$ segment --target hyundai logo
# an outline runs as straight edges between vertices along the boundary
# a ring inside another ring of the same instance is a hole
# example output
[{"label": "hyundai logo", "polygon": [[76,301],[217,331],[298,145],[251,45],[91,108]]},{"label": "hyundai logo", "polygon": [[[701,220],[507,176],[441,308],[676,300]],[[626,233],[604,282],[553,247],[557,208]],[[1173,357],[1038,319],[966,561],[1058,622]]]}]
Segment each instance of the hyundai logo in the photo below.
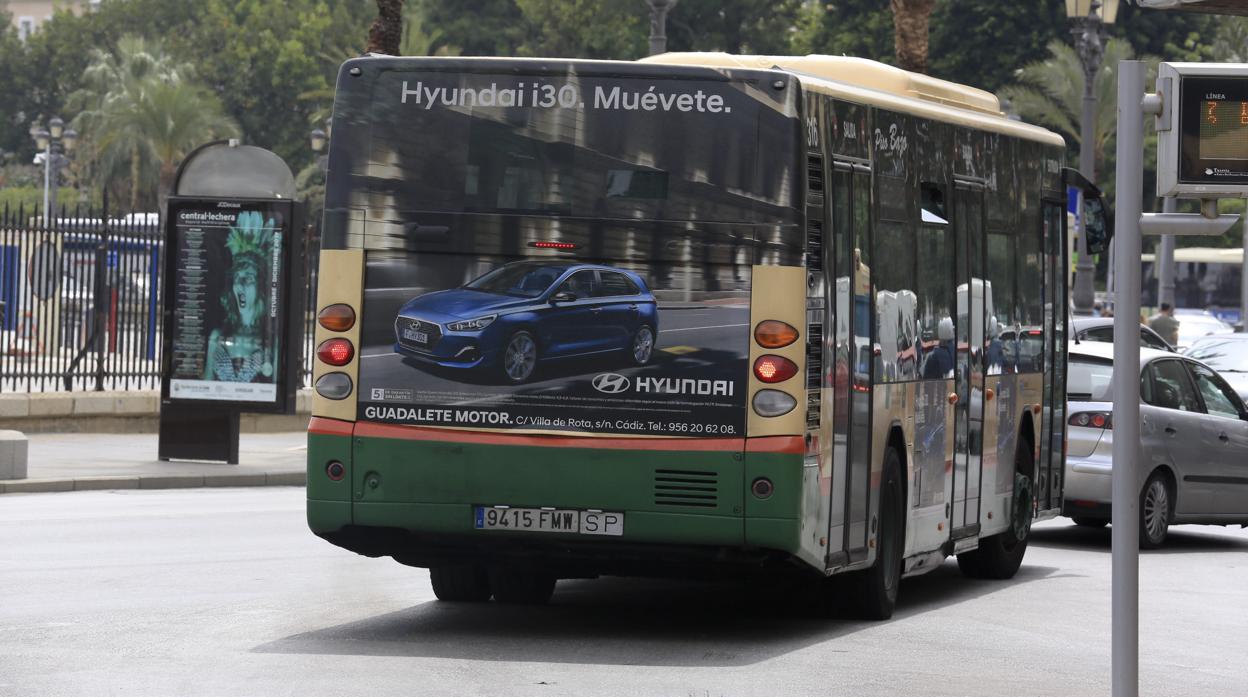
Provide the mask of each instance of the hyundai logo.
[{"label": "hyundai logo", "polygon": [[595,376],[592,382],[594,388],[601,392],[612,394],[619,393],[625,391],[629,388],[629,380],[626,376],[614,373],[604,373]]}]

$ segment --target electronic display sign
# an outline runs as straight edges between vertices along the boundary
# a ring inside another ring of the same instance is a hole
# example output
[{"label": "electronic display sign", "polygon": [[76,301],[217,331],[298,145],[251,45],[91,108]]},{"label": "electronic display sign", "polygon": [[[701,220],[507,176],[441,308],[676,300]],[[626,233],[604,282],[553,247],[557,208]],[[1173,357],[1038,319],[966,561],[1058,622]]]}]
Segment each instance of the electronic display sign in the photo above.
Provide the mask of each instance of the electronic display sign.
[{"label": "electronic display sign", "polygon": [[1158,119],[1158,194],[1205,198],[1220,196],[1242,196],[1248,193],[1248,65],[1227,64],[1162,63],[1159,72],[1157,89],[1163,100],[1163,113]]}]

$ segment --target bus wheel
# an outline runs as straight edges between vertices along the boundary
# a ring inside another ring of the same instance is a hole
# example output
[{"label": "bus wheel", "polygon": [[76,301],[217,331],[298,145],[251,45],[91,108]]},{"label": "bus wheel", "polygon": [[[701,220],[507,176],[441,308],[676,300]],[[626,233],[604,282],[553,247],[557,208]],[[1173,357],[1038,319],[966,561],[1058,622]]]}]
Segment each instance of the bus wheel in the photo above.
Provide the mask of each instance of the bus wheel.
[{"label": "bus wheel", "polygon": [[885,620],[891,617],[895,608],[901,574],[905,534],[904,525],[905,507],[902,493],[900,456],[895,449],[890,447],[885,451],[880,493],[879,532],[877,539],[877,555],[875,563],[871,568],[853,573],[846,579],[853,604],[849,613],[861,619],[874,620]]},{"label": "bus wheel", "polygon": [[1013,577],[1020,567],[1025,553],[1029,536],[1033,511],[1033,500],[1030,476],[1023,473],[1032,473],[1034,466],[1032,445],[1024,440],[1016,450],[1014,492],[1012,501],[1011,524],[1007,530],[981,540],[978,548],[958,555],[957,560],[960,569],[967,577],[989,579],[1008,579]]},{"label": "bus wheel", "polygon": [[536,341],[528,331],[521,330],[514,333],[508,340],[503,351],[502,364],[503,377],[510,383],[517,384],[525,382],[532,376],[538,361],[538,351]]},{"label": "bus wheel", "polygon": [[513,567],[503,567],[491,570],[489,578],[495,600],[500,603],[509,604],[530,604],[537,605],[546,604],[552,596],[556,583],[555,576],[531,568]]},{"label": "bus wheel", "polygon": [[457,565],[455,566],[442,566],[430,568],[430,578],[435,595],[440,601],[461,602],[483,602],[488,600],[491,594],[489,582],[485,569],[474,565]]}]

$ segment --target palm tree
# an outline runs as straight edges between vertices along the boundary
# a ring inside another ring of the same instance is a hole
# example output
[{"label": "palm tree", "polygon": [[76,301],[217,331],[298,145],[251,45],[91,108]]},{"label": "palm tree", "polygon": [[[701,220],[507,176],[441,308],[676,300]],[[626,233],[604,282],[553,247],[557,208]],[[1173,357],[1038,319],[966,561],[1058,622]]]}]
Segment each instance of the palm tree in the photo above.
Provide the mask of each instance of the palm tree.
[{"label": "palm tree", "polygon": [[371,26],[369,32],[366,53],[377,53],[389,55],[399,55],[403,34],[403,19],[404,0],[376,0],[378,8],[378,17]]},{"label": "palm tree", "polygon": [[106,185],[126,168],[130,180],[132,209],[137,209],[141,191],[156,185],[158,202],[162,210],[172,185],[178,162],[193,147],[212,138],[237,133],[237,127],[226,117],[220,100],[205,88],[192,82],[190,65],[178,63],[167,57],[159,47],[133,36],[119,40],[117,51],[110,53],[97,51],[93,62],[85,74],[86,86],[72,96],[72,102],[84,109],[74,123],[79,126],[99,183]]},{"label": "palm tree", "polygon": [[[1026,120],[1047,126],[1061,133],[1074,143],[1081,143],[1080,124],[1084,86],[1084,74],[1081,62],[1074,48],[1056,39],[1048,45],[1050,56],[1047,60],[1030,64],[1017,71],[1017,83],[1000,91],[1000,98],[1009,101],[1013,110]],[[1111,37],[1105,45],[1103,61],[1093,86],[1097,101],[1096,121],[1094,131],[1094,171],[1100,171],[1107,148],[1115,133],[1116,120],[1117,68],[1119,61],[1132,59],[1134,53],[1129,43],[1121,39]]]},{"label": "palm tree", "polygon": [[929,21],[935,5],[935,0],[890,0],[894,21],[895,51],[899,67],[903,69],[926,74],[929,42]]}]

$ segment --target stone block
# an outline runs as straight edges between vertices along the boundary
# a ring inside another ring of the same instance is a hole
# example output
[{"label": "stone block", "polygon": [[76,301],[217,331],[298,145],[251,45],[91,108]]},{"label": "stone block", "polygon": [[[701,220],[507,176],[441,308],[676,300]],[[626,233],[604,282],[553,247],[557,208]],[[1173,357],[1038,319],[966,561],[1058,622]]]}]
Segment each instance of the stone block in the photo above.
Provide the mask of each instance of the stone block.
[{"label": "stone block", "polygon": [[204,487],[204,475],[170,475],[164,476],[158,475],[148,476],[139,477],[139,489],[168,489]]},{"label": "stone block", "polygon": [[306,470],[283,472],[271,472],[267,474],[266,484],[270,486],[305,486],[307,475]]},{"label": "stone block", "polygon": [[0,480],[21,480],[27,477],[28,442],[26,436],[21,432],[9,430],[0,430]]},{"label": "stone block", "polygon": [[160,397],[159,392],[151,391],[150,391],[117,394],[113,412],[120,415],[159,415]]},{"label": "stone block", "polygon": [[74,490],[78,491],[97,490],[108,490],[139,489],[139,476],[132,475],[130,476],[109,476],[79,477],[74,480]]},{"label": "stone block", "polygon": [[229,487],[266,486],[266,473],[260,472],[258,473],[238,473],[208,474],[204,475],[204,487]]},{"label": "stone block", "polygon": [[24,418],[30,416],[29,394],[21,393],[23,394],[6,394],[0,395],[0,420],[15,418]]},{"label": "stone block", "polygon": [[74,487],[74,480],[66,478],[64,479],[30,479],[18,481],[8,481],[4,483],[4,493],[36,493],[72,491]]},{"label": "stone block", "polygon": [[73,393],[32,393],[28,395],[29,405],[29,416],[34,417],[59,416],[67,416],[73,413],[74,403]]},{"label": "stone block", "polygon": [[104,392],[78,392],[73,394],[73,415],[90,415],[111,414],[115,412],[117,398],[116,393]]}]

